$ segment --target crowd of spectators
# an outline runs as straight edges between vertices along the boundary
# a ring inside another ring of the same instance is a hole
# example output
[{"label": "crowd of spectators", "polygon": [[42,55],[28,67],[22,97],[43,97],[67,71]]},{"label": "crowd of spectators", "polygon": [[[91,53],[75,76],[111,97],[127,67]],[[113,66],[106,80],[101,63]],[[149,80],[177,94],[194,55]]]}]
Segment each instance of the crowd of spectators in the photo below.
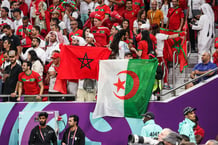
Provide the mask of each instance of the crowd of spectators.
[{"label": "crowd of spectators", "polygon": [[[44,93],[55,94],[62,94],[53,88],[56,80],[60,60],[60,44],[80,46],[107,47],[112,51],[110,58],[121,59],[127,58],[142,59],[149,59],[149,54],[153,53],[158,59],[160,63],[166,63],[163,58],[164,40],[180,37],[182,38],[187,34],[183,28],[189,17],[190,29],[199,30],[198,39],[198,48],[200,53],[207,48],[201,45],[203,37],[207,37],[207,45],[212,44],[215,37],[214,28],[214,22],[217,21],[212,10],[217,4],[216,0],[207,1],[201,0],[198,7],[194,5],[196,0],[151,0],[91,0],[77,0],[73,1],[65,0],[53,0],[49,1],[41,0],[32,0],[28,1],[22,0],[0,0],[1,7],[0,30],[0,42],[1,58],[0,62],[1,68],[0,93],[9,95],[11,99],[4,98],[3,101],[20,101],[22,94],[29,95],[37,95],[37,97],[29,98],[27,101],[48,100],[40,96]],[[96,85],[95,80],[84,79],[86,80],[68,80],[68,93],[72,94],[73,98],[68,98],[67,100],[95,101]],[[176,31],[177,33],[172,35],[160,34],[160,27]],[[49,99],[55,101],[66,100],[66,98],[60,97],[49,97]],[[212,19],[205,24],[200,24],[205,21],[205,16]],[[166,74],[164,81],[166,88],[169,88]],[[86,86],[91,84],[91,91],[84,88]],[[203,15],[194,9],[192,7],[202,10]],[[207,34],[203,35],[207,28]],[[167,74],[168,70],[164,73]]]}]

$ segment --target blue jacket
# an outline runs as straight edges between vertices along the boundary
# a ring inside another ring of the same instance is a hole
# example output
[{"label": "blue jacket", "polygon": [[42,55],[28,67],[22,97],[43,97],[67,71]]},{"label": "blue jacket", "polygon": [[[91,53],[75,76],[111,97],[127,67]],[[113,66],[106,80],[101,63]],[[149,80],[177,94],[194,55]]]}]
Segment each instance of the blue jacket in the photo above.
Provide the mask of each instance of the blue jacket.
[{"label": "blue jacket", "polygon": [[193,128],[195,125],[195,123],[189,119],[187,118],[186,117],[184,121],[183,119],[183,121],[179,123],[179,128],[178,130],[179,134],[188,136],[190,138],[190,142],[192,142],[196,144],[195,136],[194,133]]},{"label": "blue jacket", "polygon": [[145,122],[145,124],[141,131],[141,136],[147,137],[158,138],[158,134],[162,131],[162,129],[159,125],[155,124],[155,121],[153,120],[147,120],[149,121]]}]

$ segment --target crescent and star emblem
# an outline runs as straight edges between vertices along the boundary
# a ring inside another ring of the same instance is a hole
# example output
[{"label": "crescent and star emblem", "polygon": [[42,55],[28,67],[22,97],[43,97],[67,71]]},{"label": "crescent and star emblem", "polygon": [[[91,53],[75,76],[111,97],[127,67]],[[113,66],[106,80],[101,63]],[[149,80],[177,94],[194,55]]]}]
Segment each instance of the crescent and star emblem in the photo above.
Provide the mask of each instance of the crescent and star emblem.
[{"label": "crescent and star emblem", "polygon": [[[120,99],[125,100],[132,98],[136,93],[138,91],[139,85],[139,80],[138,76],[135,72],[126,70],[124,71],[122,71],[117,74],[117,76],[121,74],[127,74],[131,76],[133,80],[133,86],[130,92],[127,94],[123,96],[120,96],[118,95],[114,92],[113,92],[116,97]],[[121,81],[119,77],[117,83],[113,83],[115,84],[113,85],[117,87],[117,93],[118,93],[120,89],[125,89],[124,85],[126,81]]]}]

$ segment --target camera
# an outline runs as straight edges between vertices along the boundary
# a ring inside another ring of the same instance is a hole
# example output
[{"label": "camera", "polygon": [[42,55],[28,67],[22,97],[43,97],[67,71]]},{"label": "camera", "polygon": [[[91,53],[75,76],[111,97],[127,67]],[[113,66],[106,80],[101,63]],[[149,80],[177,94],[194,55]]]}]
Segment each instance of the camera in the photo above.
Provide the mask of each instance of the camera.
[{"label": "camera", "polygon": [[145,137],[132,134],[131,133],[128,137],[128,144],[137,144],[135,143],[140,144],[147,144],[156,145],[160,142],[159,141],[149,137]]}]

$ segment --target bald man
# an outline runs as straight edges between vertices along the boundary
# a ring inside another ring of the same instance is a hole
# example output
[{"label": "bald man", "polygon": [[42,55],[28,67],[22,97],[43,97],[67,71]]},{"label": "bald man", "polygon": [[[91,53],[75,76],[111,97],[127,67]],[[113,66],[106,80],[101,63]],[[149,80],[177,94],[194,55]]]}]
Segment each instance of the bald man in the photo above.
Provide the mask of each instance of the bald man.
[{"label": "bald man", "polygon": [[151,25],[156,24],[157,24],[161,27],[163,27],[164,22],[163,21],[164,18],[163,13],[162,11],[157,9],[157,1],[155,0],[153,0],[151,4],[151,11],[150,9],[147,13],[147,18],[148,18]]},{"label": "bald man", "polygon": [[[201,61],[202,59],[202,63],[200,63],[196,64],[191,73],[190,77],[193,79],[199,76],[208,72],[208,71],[212,71],[211,70],[216,68],[216,64],[215,64],[210,61],[211,57],[209,53],[207,52],[203,52],[202,54]],[[192,87],[194,85],[199,83],[201,81],[199,80],[201,79],[197,80],[193,82],[186,85],[186,89]],[[205,75],[203,78],[205,80],[214,75],[215,75],[215,72],[213,72],[209,73],[206,77]]]}]

